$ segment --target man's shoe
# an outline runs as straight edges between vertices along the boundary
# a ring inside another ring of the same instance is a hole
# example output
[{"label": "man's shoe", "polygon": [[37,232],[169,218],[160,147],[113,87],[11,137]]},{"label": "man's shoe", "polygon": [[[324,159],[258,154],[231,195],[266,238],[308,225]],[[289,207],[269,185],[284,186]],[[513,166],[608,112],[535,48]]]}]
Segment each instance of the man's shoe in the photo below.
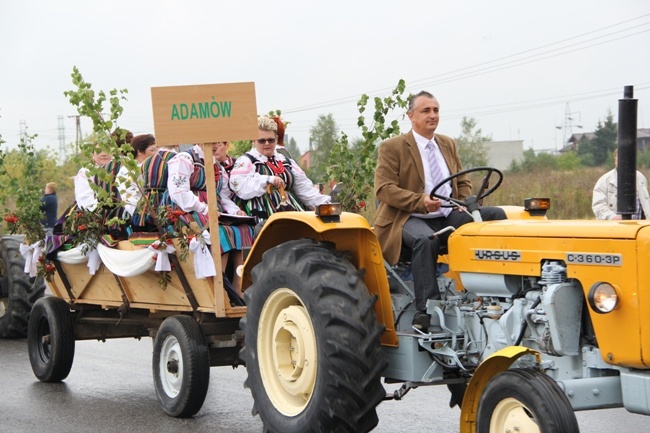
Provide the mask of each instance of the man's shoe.
[{"label": "man's shoe", "polygon": [[412,327],[420,331],[425,331],[429,328],[430,322],[430,315],[424,312],[417,311],[414,316],[412,323]]}]

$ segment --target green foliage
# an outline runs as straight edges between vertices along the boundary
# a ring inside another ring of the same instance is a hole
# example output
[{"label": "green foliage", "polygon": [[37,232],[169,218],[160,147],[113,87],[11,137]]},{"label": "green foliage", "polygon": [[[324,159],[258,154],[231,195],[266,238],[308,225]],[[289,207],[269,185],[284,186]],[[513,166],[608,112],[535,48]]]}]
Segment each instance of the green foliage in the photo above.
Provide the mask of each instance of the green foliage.
[{"label": "green foliage", "polygon": [[617,126],[614,122],[612,112],[608,111],[605,121],[599,121],[595,133],[595,137],[591,140],[584,139],[579,142],[577,148],[577,152],[583,165],[588,166],[599,166],[603,164],[607,161],[608,155],[616,149],[617,133]]},{"label": "green foliage", "polygon": [[[92,159],[94,153],[104,152],[110,155],[114,161],[119,161],[127,171],[127,177],[119,180],[124,183],[127,189],[134,181],[142,194],[142,185],[138,183],[140,176],[140,170],[137,163],[132,154],[133,149],[128,142],[118,147],[117,140],[124,140],[126,130],[117,126],[117,122],[124,109],[120,105],[126,98],[127,90],[111,89],[107,95],[103,90],[95,93],[91,84],[85,81],[78,69],[74,67],[71,76],[76,89],[63,92],[72,105],[76,107],[79,115],[91,119],[93,126],[93,140],[85,142],[80,145],[80,153],[75,159],[78,164],[88,170],[88,178],[96,177],[101,182],[112,185],[116,181],[115,176],[102,167],[96,165]],[[110,210],[124,205],[124,202],[116,202],[114,197],[110,192],[90,181],[91,187],[95,193],[98,201],[98,208]],[[125,222],[115,218],[107,221],[106,225],[120,224]],[[109,114],[105,114],[107,101]]]},{"label": "green foliage", "polygon": [[339,129],[331,113],[327,115],[319,115],[315,126],[310,129],[310,157],[311,173],[317,173],[315,177],[321,180],[322,174],[326,172],[330,155],[334,147],[337,143],[337,138]]},{"label": "green foliage", "polygon": [[288,140],[287,141],[285,137],[285,147],[289,154],[297,161],[298,163],[301,156],[301,152],[297,144],[296,140],[292,137]]},{"label": "green foliage", "polygon": [[[357,104],[360,115],[357,122],[363,137],[350,146],[347,135],[343,134],[334,144],[329,155],[329,165],[326,170],[329,179],[335,178],[344,183],[345,187],[338,197],[344,210],[365,213],[369,207],[374,210],[374,206],[368,206],[368,200],[374,201],[373,187],[377,156],[377,144],[395,135],[400,134],[399,121],[404,118],[408,102],[408,97],[403,97],[405,86],[404,80],[400,80],[390,96],[382,98],[374,97],[374,112],[371,117],[370,125],[366,124],[365,112],[370,99],[367,95],[363,94]],[[387,117],[398,109],[405,110],[388,123]]]},{"label": "green foliage", "polygon": [[[637,153],[637,167],[650,168],[650,151],[641,151]],[[611,167],[613,168],[613,161],[612,159]]]},{"label": "green foliage", "polygon": [[[43,190],[41,183],[32,180],[35,174],[43,172],[44,158],[34,150],[33,141],[36,135],[28,135],[20,140],[17,153],[13,152],[9,153],[0,150],[0,189],[2,193],[0,199],[5,206],[5,214],[11,214],[4,218],[11,234],[25,234],[25,243],[30,245],[45,238],[44,231],[41,222],[44,218],[44,214],[40,209]],[[7,198],[14,200],[13,212],[8,205]],[[4,143],[0,135],[0,144]]]},{"label": "green foliage", "polygon": [[565,152],[557,157],[557,167],[559,170],[566,171],[576,170],[581,167],[581,163],[580,159],[575,152]]},{"label": "green foliage", "polygon": [[491,135],[483,136],[481,128],[477,128],[478,122],[476,119],[472,118],[463,117],[461,121],[461,133],[457,143],[459,156],[464,169],[484,166],[488,165],[488,150],[486,143],[492,140]]},{"label": "green foliage", "polygon": [[231,141],[231,147],[228,153],[234,158],[237,159],[238,157],[251,150],[252,146],[252,140],[244,140],[240,141]]},{"label": "green foliage", "polygon": [[535,154],[535,151],[531,149],[524,150],[524,159],[519,163],[512,161],[508,171],[515,172],[520,172],[522,171],[526,173],[554,170],[558,168],[557,157],[548,153],[543,153]]}]

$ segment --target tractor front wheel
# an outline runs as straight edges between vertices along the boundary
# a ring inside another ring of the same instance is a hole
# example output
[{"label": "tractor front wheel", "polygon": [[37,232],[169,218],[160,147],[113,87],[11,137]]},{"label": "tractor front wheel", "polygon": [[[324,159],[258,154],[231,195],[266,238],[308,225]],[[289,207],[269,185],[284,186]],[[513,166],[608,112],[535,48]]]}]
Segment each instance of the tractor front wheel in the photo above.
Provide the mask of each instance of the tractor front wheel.
[{"label": "tractor front wheel", "polygon": [[579,427],[573,410],[566,396],[555,381],[540,371],[529,369],[511,369],[495,375],[488,383],[479,401],[477,417],[477,431],[481,433],[515,431],[535,433],[579,433]]},{"label": "tractor front wheel", "polygon": [[246,386],[250,388],[254,399],[254,412],[260,415],[266,431],[288,433],[329,431],[344,432],[367,432],[377,425],[376,407],[386,395],[380,379],[387,362],[380,348],[380,338],[383,328],[376,322],[374,307],[377,298],[370,295],[363,281],[362,274],[339,252],[330,245],[309,240],[298,240],[284,243],[265,252],[262,262],[253,269],[253,285],[244,293],[248,311],[241,324],[245,332],[245,345],[242,351],[248,374]]}]

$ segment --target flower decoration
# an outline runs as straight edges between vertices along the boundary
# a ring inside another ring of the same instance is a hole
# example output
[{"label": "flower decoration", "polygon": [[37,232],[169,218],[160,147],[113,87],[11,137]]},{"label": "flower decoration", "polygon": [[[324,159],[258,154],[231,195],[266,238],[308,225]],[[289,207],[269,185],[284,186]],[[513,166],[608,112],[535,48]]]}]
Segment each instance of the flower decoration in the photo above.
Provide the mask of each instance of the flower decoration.
[{"label": "flower decoration", "polygon": [[47,260],[43,255],[38,260],[37,268],[38,270],[38,276],[45,278],[48,282],[52,282],[52,277],[56,269],[55,265],[51,261]]}]

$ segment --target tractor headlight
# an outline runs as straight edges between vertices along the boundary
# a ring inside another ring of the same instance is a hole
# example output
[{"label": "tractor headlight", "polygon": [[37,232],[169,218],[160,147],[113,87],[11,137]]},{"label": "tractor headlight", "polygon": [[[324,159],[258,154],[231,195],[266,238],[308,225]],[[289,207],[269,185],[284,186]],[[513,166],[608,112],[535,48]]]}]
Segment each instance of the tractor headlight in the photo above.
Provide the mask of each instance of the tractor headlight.
[{"label": "tractor headlight", "polygon": [[611,284],[604,282],[598,282],[591,287],[588,296],[589,303],[592,309],[598,313],[604,314],[613,311],[618,305],[618,296],[616,288]]},{"label": "tractor headlight", "polygon": [[340,216],[342,211],[342,207],[340,203],[329,203],[325,204],[322,204],[315,207],[315,211],[316,215],[320,217],[323,222],[340,222]]}]

